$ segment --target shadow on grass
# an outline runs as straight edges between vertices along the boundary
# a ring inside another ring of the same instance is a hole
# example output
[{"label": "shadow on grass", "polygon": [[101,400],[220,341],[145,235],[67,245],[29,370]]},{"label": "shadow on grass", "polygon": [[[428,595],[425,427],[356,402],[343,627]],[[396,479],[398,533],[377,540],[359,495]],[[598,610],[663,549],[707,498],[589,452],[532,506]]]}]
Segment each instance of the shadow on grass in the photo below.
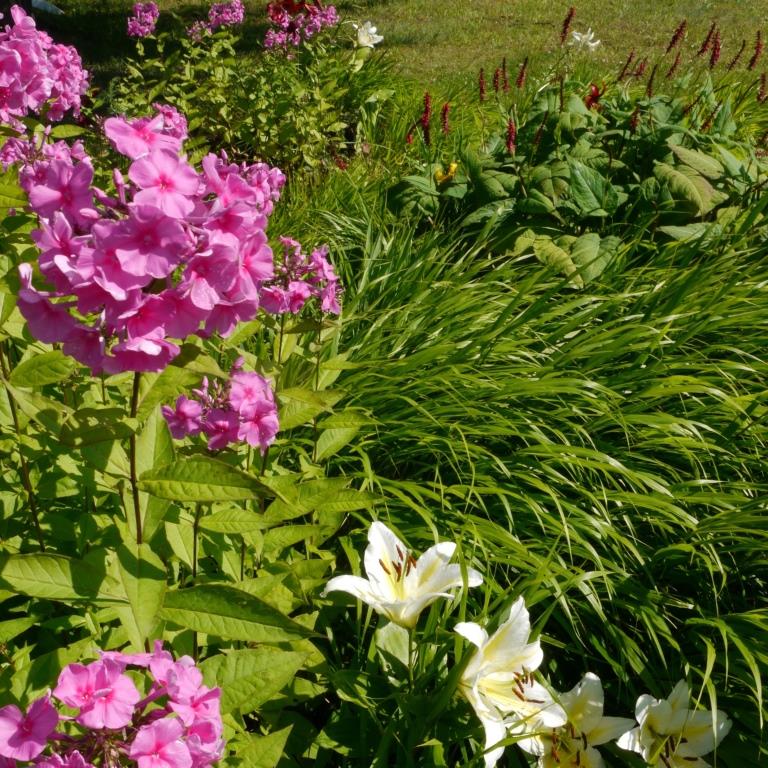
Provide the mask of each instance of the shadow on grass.
[{"label": "shadow on grass", "polygon": [[[59,16],[38,12],[34,14],[38,28],[47,31],[56,42],[75,46],[83,59],[84,65],[92,72],[92,83],[98,87],[105,87],[111,79],[120,74],[126,59],[136,57],[135,41],[127,35],[126,26],[132,3],[125,0],[102,0],[98,2],[67,0],[57,0],[57,4],[64,10],[64,14]],[[180,33],[194,22],[206,18],[208,4],[188,2],[176,5],[172,14],[166,11],[161,14],[157,29],[158,34],[176,29]],[[266,27],[263,10],[249,7],[244,25],[238,29],[240,40],[237,47],[244,55],[253,54],[260,50]]]}]

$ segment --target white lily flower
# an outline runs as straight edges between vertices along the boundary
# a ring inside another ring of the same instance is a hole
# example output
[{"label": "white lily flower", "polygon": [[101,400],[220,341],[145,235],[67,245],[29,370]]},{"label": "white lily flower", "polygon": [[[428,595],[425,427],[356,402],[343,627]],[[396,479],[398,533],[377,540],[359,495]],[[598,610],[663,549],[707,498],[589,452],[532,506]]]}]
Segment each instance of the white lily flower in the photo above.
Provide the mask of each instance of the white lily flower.
[{"label": "white lily flower", "polygon": [[516,742],[522,749],[539,757],[538,768],[555,768],[574,765],[583,768],[604,768],[604,762],[600,752],[595,747],[618,738],[633,727],[634,721],[628,718],[603,717],[604,697],[601,680],[592,673],[587,673],[582,680],[570,691],[561,695],[558,699],[568,718],[567,724],[560,728],[542,732]]},{"label": "white lily flower", "polygon": [[455,631],[477,647],[462,675],[459,687],[474,709],[485,730],[485,763],[487,768],[492,768],[501,756],[504,748],[494,746],[506,736],[507,727],[511,724],[516,727],[523,724],[529,729],[557,728],[565,724],[567,718],[563,708],[554,702],[548,690],[534,679],[532,674],[541,664],[543,657],[539,640],[529,644],[530,622],[523,598],[521,596],[511,607],[509,618],[491,636],[475,622],[463,622],[456,625]]},{"label": "white lily flower", "polygon": [[372,48],[377,44],[383,41],[383,36],[377,34],[377,29],[370,21],[366,21],[362,26],[355,24],[353,26],[357,32],[357,43],[358,47],[365,47]]},{"label": "white lily flower", "polygon": [[732,723],[722,711],[693,710],[688,708],[690,697],[690,688],[682,679],[674,688],[668,699],[658,700],[647,694],[640,696],[636,705],[636,718],[639,725],[622,736],[617,742],[619,747],[638,753],[654,768],[709,768],[709,764],[700,757],[714,750],[731,729]]},{"label": "white lily flower", "polygon": [[572,39],[569,44],[582,48],[587,47],[591,53],[600,45],[601,40],[594,40],[594,34],[590,27],[586,33],[580,33],[575,30],[571,32]]},{"label": "white lily flower", "polygon": [[[409,629],[414,627],[422,610],[440,597],[450,598],[454,596],[446,590],[464,586],[461,568],[458,564],[448,564],[456,549],[456,543],[442,542],[431,547],[416,560],[401,541],[381,522],[373,522],[369,530],[368,543],[364,556],[364,565],[367,579],[351,575],[344,575],[331,578],[322,594],[334,591],[345,591],[355,596],[395,623]],[[470,587],[477,586],[482,583],[482,574],[468,567],[466,584]]]}]

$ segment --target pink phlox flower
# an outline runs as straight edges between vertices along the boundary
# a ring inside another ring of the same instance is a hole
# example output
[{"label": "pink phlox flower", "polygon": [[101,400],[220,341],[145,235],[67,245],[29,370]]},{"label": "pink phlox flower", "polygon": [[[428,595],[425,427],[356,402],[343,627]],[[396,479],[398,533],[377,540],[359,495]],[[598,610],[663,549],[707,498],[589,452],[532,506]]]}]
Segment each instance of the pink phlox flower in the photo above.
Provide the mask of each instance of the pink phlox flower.
[{"label": "pink phlox flower", "polygon": [[193,760],[193,768],[204,768],[220,760],[223,754],[224,743],[221,737],[222,731],[220,717],[213,719],[198,719],[187,729],[186,742]]},{"label": "pink phlox flower", "polygon": [[179,111],[171,105],[159,103],[154,103],[153,107],[156,111],[163,119],[163,133],[177,139],[181,142],[185,141],[188,136],[188,124],[185,116]]},{"label": "pink phlox flower", "polygon": [[129,170],[129,178],[141,189],[133,196],[136,203],[156,206],[169,216],[181,219],[191,213],[195,206],[191,198],[197,194],[200,186],[198,174],[187,162],[171,152],[164,150],[154,150],[134,161]]},{"label": "pink phlox flower", "polygon": [[220,27],[231,26],[242,24],[244,20],[245,10],[242,0],[230,0],[226,2],[215,3],[210,7],[208,17],[208,28],[212,31]]},{"label": "pink phlox flower", "polygon": [[217,242],[212,244],[210,255],[199,254],[189,261],[179,286],[182,293],[198,308],[210,311],[222,300],[224,294],[231,288],[238,276],[237,244],[234,239],[227,241],[222,235]]},{"label": "pink phlox flower", "polygon": [[114,117],[107,119],[104,123],[104,132],[117,151],[131,159],[135,160],[156,150],[165,150],[171,153],[178,153],[181,148],[181,140],[179,136],[173,135],[165,130],[166,120],[162,113],[149,120],[145,118],[133,120],[128,120],[121,117]]},{"label": "pink phlox flower", "polygon": [[131,654],[120,651],[109,651],[99,650],[99,655],[102,660],[107,660],[112,663],[119,665],[121,670],[125,670],[128,666],[148,667],[152,654],[146,652]]},{"label": "pink phlox flower", "polygon": [[239,421],[237,414],[220,408],[217,408],[210,411],[203,426],[203,431],[209,439],[207,444],[208,450],[219,450],[224,448],[230,443],[238,441]]},{"label": "pink phlox flower", "polygon": [[274,403],[274,396],[268,380],[258,373],[240,371],[231,377],[228,397],[229,405],[237,412],[242,415],[248,415],[256,411],[260,404],[264,402]]},{"label": "pink phlox flower", "polygon": [[260,305],[264,310],[270,314],[277,315],[287,313],[289,310],[288,295],[287,291],[277,285],[271,285],[262,288],[260,296]]},{"label": "pink phlox flower", "polygon": [[85,225],[89,220],[82,209],[91,209],[93,205],[93,194],[90,186],[93,179],[93,169],[89,163],[81,162],[74,165],[64,160],[51,160],[47,168],[45,183],[33,186],[29,192],[30,206],[39,216],[49,218],[58,210],[76,224]]},{"label": "pink phlox flower", "polygon": [[65,306],[52,303],[45,294],[38,291],[32,286],[32,267],[28,264],[20,264],[19,269],[21,288],[17,297],[17,307],[25,319],[33,336],[44,343],[54,343],[66,341],[76,327],[76,322],[68,312]]},{"label": "pink phlox flower", "polygon": [[220,718],[220,709],[221,689],[217,687],[212,689],[200,684],[190,695],[183,698],[170,692],[172,697],[169,703],[170,708],[179,716],[185,726],[189,727],[202,720],[215,720]]},{"label": "pink phlox flower", "polygon": [[239,323],[255,317],[259,305],[257,299],[250,300],[246,299],[236,300],[229,298],[233,291],[228,291],[225,296],[210,312],[207,317],[203,328],[198,333],[203,338],[208,338],[215,332],[225,338],[231,334]]},{"label": "pink phlox flower", "polygon": [[104,370],[111,374],[127,371],[148,372],[161,372],[173,358],[179,354],[180,350],[178,346],[164,339],[158,332],[157,334],[135,337],[114,345],[110,350],[110,355],[104,359]]},{"label": "pink phlox flower", "polygon": [[150,294],[142,299],[137,307],[128,309],[117,318],[124,323],[129,338],[162,335],[166,335],[166,323],[169,315],[167,302],[159,295]]},{"label": "pink phlox flower", "polygon": [[62,347],[64,353],[72,357],[82,364],[90,368],[94,375],[98,375],[102,372],[105,352],[105,339],[98,329],[78,325],[68,336]]},{"label": "pink phlox flower", "polygon": [[288,311],[293,314],[298,314],[304,306],[309,298],[313,295],[312,288],[306,282],[300,281],[291,281],[287,288],[287,299]]},{"label": "pink phlox flower", "polygon": [[132,9],[133,15],[127,18],[127,34],[131,37],[142,38],[150,36],[154,33],[159,15],[159,8],[155,2],[147,2],[145,3],[135,3]]},{"label": "pink phlox flower", "polygon": [[163,649],[163,643],[159,640],[155,640],[154,649],[150,656],[149,663],[149,668],[152,675],[157,682],[163,685],[167,685],[167,680],[168,674],[176,663],[171,653]]},{"label": "pink phlox flower", "polygon": [[[94,768],[94,766],[86,760],[77,749],[64,755],[56,754],[39,758],[35,763],[36,768]],[[0,768],[2,768],[2,764],[0,764]]]},{"label": "pink phlox flower", "polygon": [[129,217],[121,222],[114,230],[108,244],[113,247],[123,269],[127,273],[138,276],[149,275],[154,278],[164,278],[172,272],[192,245],[185,229],[179,221],[166,215],[157,207],[145,205],[131,205]]},{"label": "pink phlox flower", "polygon": [[201,418],[203,411],[202,405],[198,402],[182,395],[177,398],[175,409],[165,405],[160,409],[169,427],[172,436],[176,439],[182,439],[188,435],[193,436],[199,434],[202,428]]},{"label": "pink phlox flower", "polygon": [[32,702],[26,712],[22,713],[16,705],[6,705],[0,709],[0,755],[13,760],[30,761],[43,751],[51,734],[58,723],[58,714],[50,702],[50,692],[43,697]]},{"label": "pink phlox flower", "polygon": [[192,759],[187,746],[181,739],[184,730],[180,719],[162,718],[148,725],[142,726],[138,731],[134,740],[129,749],[129,757],[138,762],[138,768],[192,768]]},{"label": "pink phlox flower", "polygon": [[238,439],[246,442],[251,446],[259,448],[263,456],[268,446],[273,443],[279,429],[279,423],[276,406],[266,403],[262,403],[247,415],[241,417],[241,422],[238,431]]},{"label": "pink phlox flower", "polygon": [[79,285],[92,276],[92,270],[87,266],[92,249],[87,246],[88,238],[84,236],[76,236],[69,221],[61,212],[57,211],[51,220],[40,219],[40,228],[30,233],[41,253],[38,260],[40,270],[48,282],[52,283],[60,293],[70,293],[75,285]]},{"label": "pink phlox flower", "polygon": [[206,317],[207,311],[198,307],[184,295],[175,290],[166,290],[161,294],[168,308],[168,317],[166,317],[166,334],[171,337],[182,339],[197,331],[201,323]]}]

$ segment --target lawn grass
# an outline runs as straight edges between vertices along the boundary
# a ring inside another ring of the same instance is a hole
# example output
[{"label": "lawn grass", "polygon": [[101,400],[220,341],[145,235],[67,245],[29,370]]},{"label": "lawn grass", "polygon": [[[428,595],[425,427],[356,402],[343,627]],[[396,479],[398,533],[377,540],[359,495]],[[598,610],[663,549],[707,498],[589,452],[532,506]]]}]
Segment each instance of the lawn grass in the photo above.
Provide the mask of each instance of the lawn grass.
[{"label": "lawn grass", "polygon": [[[427,87],[439,83],[441,90],[449,91],[473,83],[481,66],[492,72],[505,56],[512,69],[529,56],[534,72],[551,65],[559,45],[560,27],[570,4],[561,0],[456,0],[447,3],[430,0],[340,0],[337,5],[343,17],[352,20],[372,20],[384,37],[384,45],[401,73]],[[768,0],[755,0],[750,3],[727,0],[680,0],[633,2],[629,0],[585,0],[577,4],[573,28],[584,31],[590,26],[602,43],[593,56],[595,64],[603,65],[608,72],[619,68],[630,49],[635,48],[639,54],[662,52],[676,25],[684,18],[688,20],[687,47],[693,58],[712,21],[717,21],[721,30],[723,63],[733,57],[744,39],[751,50],[757,28],[768,34]],[[125,19],[132,4],[131,0],[58,0],[67,15],[43,21],[57,32],[57,38],[76,44],[100,78],[120,70],[120,60],[134,52],[133,42],[125,35]],[[244,39],[248,49],[256,48],[263,34],[265,2],[250,1]],[[190,21],[204,16],[209,4],[206,0],[160,0],[162,10],[174,10]]]}]

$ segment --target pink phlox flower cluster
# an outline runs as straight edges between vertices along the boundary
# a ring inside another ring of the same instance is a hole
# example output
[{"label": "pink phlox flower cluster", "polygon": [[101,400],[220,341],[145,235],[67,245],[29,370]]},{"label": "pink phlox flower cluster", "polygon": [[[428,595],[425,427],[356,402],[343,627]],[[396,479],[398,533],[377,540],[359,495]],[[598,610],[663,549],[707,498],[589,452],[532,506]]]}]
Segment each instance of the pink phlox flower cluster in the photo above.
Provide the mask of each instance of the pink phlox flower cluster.
[{"label": "pink phlox flower cluster", "polygon": [[233,367],[229,378],[223,385],[215,384],[211,387],[206,377],[199,389],[193,391],[194,398],[179,397],[174,408],[163,406],[162,411],[174,438],[178,439],[203,433],[208,439],[208,450],[221,450],[231,443],[244,442],[259,449],[263,455],[274,440],[279,429],[278,413],[274,394],[267,379],[256,373],[242,371],[242,362],[240,358]]},{"label": "pink phlox flower cluster", "polygon": [[[100,659],[87,665],[71,663],[61,671],[54,691],[32,702],[24,714],[14,704],[0,708],[0,767],[13,766],[15,761],[33,761],[38,768],[93,768],[93,761],[99,758],[106,765],[123,765],[128,758],[141,768],[206,768],[220,760],[224,748],[219,688],[211,689],[204,685],[202,675],[191,657],[184,656],[176,660],[157,641],[153,653],[129,654],[102,652]],[[60,716],[52,702],[53,698],[76,713],[72,716]],[[143,678],[141,694],[133,678]],[[128,667],[138,668],[132,676],[125,673]],[[68,724],[63,733],[56,732],[57,726]]]},{"label": "pink phlox flower cluster", "polygon": [[341,292],[339,281],[332,264],[328,259],[328,246],[324,245],[313,250],[308,257],[304,252],[300,243],[290,238],[281,237],[282,259],[275,267],[275,277],[263,285],[261,299],[262,307],[271,314],[298,314],[312,297],[317,298],[322,312],[338,315],[341,310],[339,299]]},{"label": "pink phlox flower cluster", "polygon": [[245,15],[245,9],[242,0],[230,0],[226,2],[215,3],[210,7],[207,21],[197,21],[187,28],[187,35],[196,42],[200,42],[204,37],[220,28],[237,26],[243,23]]},{"label": "pink phlox flower cluster", "polygon": [[244,22],[245,10],[242,0],[230,0],[226,2],[215,3],[210,7],[208,17],[208,28],[211,32],[220,27],[238,26]]},{"label": "pink phlox flower cluster", "polygon": [[272,2],[267,7],[269,21],[272,26],[266,33],[264,43],[266,48],[290,49],[300,46],[302,42],[310,39],[324,28],[336,25],[339,19],[335,6],[321,6],[302,3],[292,13],[293,9],[280,2]]},{"label": "pink phlox flower cluster", "polygon": [[133,4],[132,15],[128,17],[127,24],[127,33],[130,37],[141,38],[150,36],[154,33],[160,13],[157,4],[154,2],[138,3]]},{"label": "pink phlox flower cluster", "polygon": [[173,107],[159,106],[156,116],[132,120],[116,117],[105,120],[104,131],[116,150],[131,160],[126,178],[115,168],[113,196],[94,186],[92,163],[79,145],[39,143],[11,140],[0,152],[2,162],[21,161],[20,182],[40,223],[32,235],[40,251],[37,268],[52,290],[41,291],[34,287],[32,265],[20,265],[21,288],[17,302],[33,336],[47,343],[62,343],[64,352],[96,372],[160,371],[181,351],[174,341],[192,335],[230,334],[238,322],[252,320],[259,308],[264,285],[274,278],[273,257],[264,229],[286,179],[281,172],[262,163],[251,165],[229,163],[225,154],[205,156],[198,172],[181,152],[187,123]]},{"label": "pink phlox flower cluster", "polygon": [[81,97],[86,93],[88,86],[88,72],[82,68],[82,60],[74,47],[54,43],[48,34],[36,29],[34,19],[26,14],[21,7],[14,5],[11,9],[13,25],[6,25],[0,33],[0,123],[11,125],[15,130],[23,131],[23,125],[19,119],[31,112],[44,116],[51,121],[60,121],[68,109],[78,116],[81,105]]}]

